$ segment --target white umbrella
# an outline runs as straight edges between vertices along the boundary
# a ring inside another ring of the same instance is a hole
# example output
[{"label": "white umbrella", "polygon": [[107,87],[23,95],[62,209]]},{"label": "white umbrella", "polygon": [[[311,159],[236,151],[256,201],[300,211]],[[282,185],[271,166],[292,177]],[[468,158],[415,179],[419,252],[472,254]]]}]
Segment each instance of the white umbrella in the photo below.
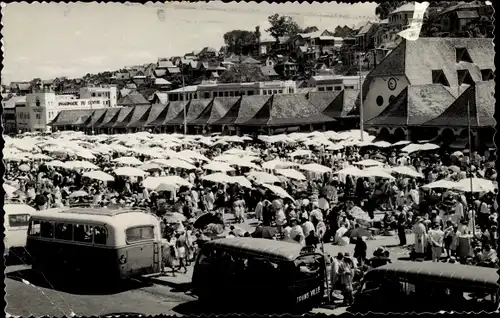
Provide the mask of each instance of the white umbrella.
[{"label": "white umbrella", "polygon": [[114,172],[115,174],[120,176],[137,177],[144,177],[147,173],[144,171],[140,169],[132,167],[121,167],[114,170]]},{"label": "white umbrella", "polygon": [[206,162],[210,161],[206,156],[202,155],[202,154],[192,150],[184,150],[180,152],[179,151],[178,155],[181,156],[199,160],[206,161]]},{"label": "white umbrella", "polygon": [[252,171],[247,175],[247,179],[248,178],[255,181],[259,183],[271,183],[280,182],[280,180],[275,176],[271,174],[265,172],[257,171]]},{"label": "white umbrella", "polygon": [[221,162],[217,162],[213,161],[203,166],[203,168],[206,170],[217,171],[223,172],[234,171],[234,168],[233,168],[229,165],[227,163]]},{"label": "white umbrella", "polygon": [[363,177],[366,176],[366,173],[354,166],[349,166],[345,168],[335,172],[335,174],[344,175],[350,175],[359,177]]},{"label": "white umbrella", "polygon": [[232,176],[229,183],[236,183],[240,185],[241,186],[248,188],[252,188],[252,184],[243,176],[234,176],[233,178]]},{"label": "white umbrella", "polygon": [[299,164],[297,163],[292,162],[288,161],[282,161],[278,159],[273,159],[273,160],[263,163],[262,166],[265,169],[271,169],[269,170],[280,168],[286,168],[295,166],[299,166]]},{"label": "white umbrella", "polygon": [[277,195],[282,198],[288,198],[295,202],[295,200],[282,188],[278,186],[267,184],[263,184],[262,186],[270,190]]},{"label": "white umbrella", "polygon": [[30,157],[35,160],[52,160],[53,158],[47,155],[39,153],[35,154],[32,154]]},{"label": "white umbrella", "polygon": [[172,175],[174,176],[170,176],[160,177],[162,181],[162,182],[173,183],[179,186],[186,186],[191,187],[192,185],[190,182],[185,179],[184,179],[179,176]]},{"label": "white umbrella", "polygon": [[433,150],[441,148],[438,145],[430,143],[426,143],[422,145],[421,146],[421,150]]},{"label": "white umbrella", "polygon": [[310,156],[312,153],[312,151],[310,150],[299,149],[289,154],[290,157],[295,157]]},{"label": "white umbrella", "polygon": [[97,166],[89,162],[85,161],[67,161],[65,164],[73,169],[89,169],[98,170],[101,169]]},{"label": "white umbrella", "polygon": [[83,177],[85,177],[96,180],[103,181],[114,181],[114,177],[102,171],[95,170],[93,171],[85,172],[83,175]]},{"label": "white umbrella", "polygon": [[431,188],[429,189],[435,188],[450,189],[454,189],[457,185],[457,183],[452,181],[446,180],[439,180],[430,183],[421,187],[426,188]]},{"label": "white umbrella", "polygon": [[241,156],[240,155],[232,154],[224,154],[217,156],[212,159],[214,161],[226,162],[230,161],[239,160]]},{"label": "white umbrella", "polygon": [[153,163],[149,162],[151,163],[146,163],[140,166],[139,165],[139,169],[146,171],[158,170],[162,170],[162,169],[159,164]]},{"label": "white umbrella", "polygon": [[409,144],[400,150],[403,152],[411,153],[413,152],[421,150],[421,146],[423,145],[417,144]]},{"label": "white umbrella", "polygon": [[[487,179],[479,178],[466,178],[457,182],[455,189],[462,191],[469,192],[493,192],[495,188],[495,186],[493,182]],[[471,185],[471,180],[472,182],[472,188]]]},{"label": "white umbrella", "polygon": [[418,172],[414,169],[407,166],[398,166],[390,169],[391,172],[397,173],[399,174],[417,178],[423,178],[423,175]]},{"label": "white umbrella", "polygon": [[297,180],[306,180],[306,177],[300,172],[293,169],[276,169],[276,173],[280,174],[288,178],[289,178]]},{"label": "white umbrella", "polygon": [[69,195],[69,198],[75,198],[88,196],[88,193],[87,192],[82,190],[79,190],[74,192]]},{"label": "white umbrella", "polygon": [[180,168],[190,170],[195,170],[196,168],[195,166],[183,160],[175,158],[171,159],[168,159],[164,161],[165,165],[169,167],[176,168]]},{"label": "white umbrella", "polygon": [[61,161],[57,160],[52,160],[54,161],[47,162],[46,165],[49,166],[55,167],[59,167],[67,169],[71,169],[72,168],[65,163]]},{"label": "white umbrella", "polygon": [[241,159],[239,160],[234,160],[227,162],[230,165],[234,165],[242,167],[246,167],[251,168],[257,170],[261,170],[263,169],[256,164],[252,162]]},{"label": "white umbrella", "polygon": [[155,191],[159,192],[166,191],[171,192],[175,192],[178,187],[178,185],[169,183],[165,183],[161,182],[155,189]]},{"label": "white umbrella", "polygon": [[226,174],[224,173],[218,172],[209,175],[203,176],[200,178],[203,180],[217,183],[221,183],[223,184],[230,183],[232,178]]},{"label": "white umbrella", "polygon": [[401,141],[396,142],[393,144],[391,145],[393,146],[397,146],[406,145],[410,144],[410,141],[405,140],[401,140]]},{"label": "white umbrella", "polygon": [[114,162],[125,165],[141,165],[142,163],[140,160],[134,157],[119,157],[121,158],[114,159],[113,162]]},{"label": "white umbrella", "polygon": [[12,197],[14,194],[18,189],[5,183],[4,182],[3,187],[5,192],[8,197]]},{"label": "white umbrella", "polygon": [[333,170],[330,168],[319,164],[313,163],[309,163],[311,164],[302,165],[298,167],[302,170],[310,171],[316,173],[325,173],[330,172]]},{"label": "white umbrella", "polygon": [[4,154],[4,160],[9,161],[29,161],[29,160],[26,156],[21,153],[14,153],[10,152]]},{"label": "white umbrella", "polygon": [[355,165],[359,165],[367,167],[374,166],[383,166],[384,164],[378,161],[371,159],[367,159],[354,163]]},{"label": "white umbrella", "polygon": [[394,177],[379,167],[371,167],[362,170],[366,177],[378,177],[388,179],[394,179]]},{"label": "white umbrella", "polygon": [[388,142],[384,141],[376,141],[378,142],[374,142],[373,145],[374,146],[382,148],[386,148],[391,146],[392,145]]}]

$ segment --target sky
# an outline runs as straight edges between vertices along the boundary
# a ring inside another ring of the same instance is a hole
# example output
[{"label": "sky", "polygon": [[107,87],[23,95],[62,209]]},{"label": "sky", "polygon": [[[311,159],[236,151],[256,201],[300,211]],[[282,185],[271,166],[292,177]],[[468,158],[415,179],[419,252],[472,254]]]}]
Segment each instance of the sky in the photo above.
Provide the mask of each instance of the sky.
[{"label": "sky", "polygon": [[59,76],[80,77],[88,73],[117,70],[126,66],[156,62],[159,57],[181,56],[188,52],[196,51],[208,46],[218,49],[223,45],[223,33],[234,29],[253,30],[259,25],[264,38],[269,37],[264,30],[270,27],[266,17],[275,13],[292,16],[301,27],[312,26],[333,31],[337,25],[360,26],[370,20],[375,21],[375,3],[346,4],[340,3],[288,3],[284,4],[254,3],[224,3],[216,1],[208,3],[149,3],[145,5],[137,4],[58,3],[40,4],[15,3],[2,6],[3,16],[3,40],[4,68],[2,72],[2,83],[8,83],[12,81],[28,81],[34,78],[51,79]]}]

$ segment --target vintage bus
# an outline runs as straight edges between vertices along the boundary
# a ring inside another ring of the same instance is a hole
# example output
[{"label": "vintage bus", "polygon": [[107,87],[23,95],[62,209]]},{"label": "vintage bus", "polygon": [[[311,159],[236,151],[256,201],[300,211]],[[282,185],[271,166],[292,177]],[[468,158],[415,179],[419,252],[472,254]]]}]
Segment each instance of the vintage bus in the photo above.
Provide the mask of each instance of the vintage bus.
[{"label": "vintage bus", "polygon": [[[264,239],[240,237],[217,239],[203,244],[195,265],[192,282],[194,292],[199,298],[203,306],[207,304],[212,308],[232,306],[230,310],[234,312],[296,312],[305,311],[319,304],[323,300],[325,277],[325,262],[324,257],[321,253],[303,248],[301,244]],[[218,304],[221,299],[225,304]]]},{"label": "vintage bus", "polygon": [[7,201],[4,205],[4,222],[5,234],[4,243],[5,247],[4,252],[4,257],[8,258],[12,257],[21,259],[24,259],[27,232],[29,223],[29,218],[36,210],[26,204],[14,201]]},{"label": "vintage bus", "polygon": [[42,210],[32,215],[30,219],[26,247],[31,257],[33,269],[44,271],[72,272],[85,273],[111,279],[128,278],[145,274],[157,273],[161,271],[161,236],[160,221],[155,215],[136,209],[80,208]]},{"label": "vintage bus", "polygon": [[448,312],[477,312],[482,311],[491,312],[498,309],[499,301],[499,294],[498,275],[495,268],[489,268],[457,264],[430,262],[398,262],[373,269],[367,272],[363,280],[352,307],[347,310],[354,313],[392,313],[413,312],[418,313],[443,311]]}]

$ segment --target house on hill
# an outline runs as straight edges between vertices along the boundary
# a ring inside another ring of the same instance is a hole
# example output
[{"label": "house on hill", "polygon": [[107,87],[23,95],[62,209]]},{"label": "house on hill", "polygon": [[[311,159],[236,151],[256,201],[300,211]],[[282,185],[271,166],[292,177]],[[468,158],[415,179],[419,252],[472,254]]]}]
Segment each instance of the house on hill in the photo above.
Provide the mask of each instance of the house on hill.
[{"label": "house on hill", "polygon": [[118,101],[118,105],[121,106],[126,107],[130,107],[144,105],[150,105],[150,103],[143,95],[136,92],[133,92],[126,95]]}]

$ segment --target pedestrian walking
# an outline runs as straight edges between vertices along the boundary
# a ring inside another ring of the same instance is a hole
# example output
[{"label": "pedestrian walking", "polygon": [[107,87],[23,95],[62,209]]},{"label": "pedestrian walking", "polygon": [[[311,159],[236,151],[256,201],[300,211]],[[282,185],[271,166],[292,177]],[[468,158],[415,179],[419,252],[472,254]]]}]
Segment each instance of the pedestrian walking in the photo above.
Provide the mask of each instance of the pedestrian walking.
[{"label": "pedestrian walking", "polygon": [[437,263],[440,259],[442,252],[443,249],[444,233],[441,229],[439,224],[438,223],[434,223],[431,230],[429,230],[428,236],[431,247],[432,255],[432,261]]}]

